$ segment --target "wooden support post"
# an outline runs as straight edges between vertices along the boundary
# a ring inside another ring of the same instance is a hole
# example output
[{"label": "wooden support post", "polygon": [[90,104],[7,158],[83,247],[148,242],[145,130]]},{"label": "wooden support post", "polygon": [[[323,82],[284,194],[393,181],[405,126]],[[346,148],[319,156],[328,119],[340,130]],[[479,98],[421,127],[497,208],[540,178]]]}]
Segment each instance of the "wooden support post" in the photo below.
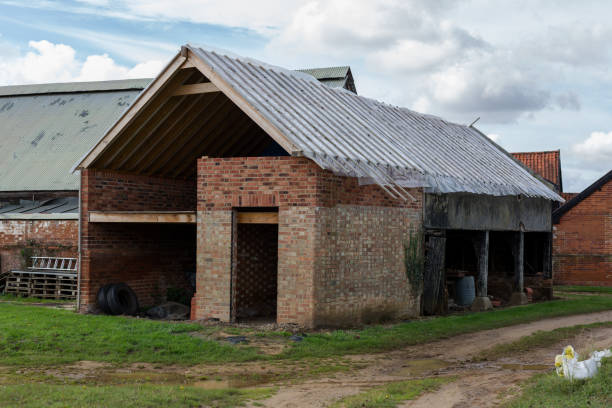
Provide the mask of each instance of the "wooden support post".
[{"label": "wooden support post", "polygon": [[478,275],[476,289],[476,297],[486,297],[487,295],[488,274],[489,252],[489,231],[482,232],[479,240],[478,253]]},{"label": "wooden support post", "polygon": [[546,244],[545,242],[543,257],[543,265],[544,269],[543,272],[546,279],[552,279],[552,233],[547,233]]},{"label": "wooden support post", "polygon": [[524,289],[524,232],[519,230],[516,234],[514,242],[515,247],[514,254],[514,290],[519,293],[523,293]]},{"label": "wooden support post", "polygon": [[429,231],[425,238],[425,263],[422,302],[424,315],[431,315],[445,313],[447,310],[447,301],[445,293],[445,257],[446,239],[444,235],[444,231]]}]

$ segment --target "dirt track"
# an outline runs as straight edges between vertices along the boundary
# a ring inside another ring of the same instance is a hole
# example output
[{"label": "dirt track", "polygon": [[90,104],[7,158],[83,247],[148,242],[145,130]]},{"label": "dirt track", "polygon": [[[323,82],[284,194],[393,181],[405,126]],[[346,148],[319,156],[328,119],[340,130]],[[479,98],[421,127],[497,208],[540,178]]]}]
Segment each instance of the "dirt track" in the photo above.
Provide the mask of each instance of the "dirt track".
[{"label": "dirt track", "polygon": [[[599,322],[612,321],[612,311],[550,319],[498,329],[457,336],[453,338],[382,354],[353,356],[353,360],[368,366],[366,368],[347,374],[337,375],[333,378],[313,380],[296,385],[281,387],[278,393],[271,398],[260,402],[269,407],[324,407],[342,397],[358,393],[372,386],[388,382],[439,375],[457,376],[458,380],[444,386],[436,392],[427,394],[416,400],[405,403],[403,407],[451,407],[456,408],[497,406],[501,401],[498,397],[518,389],[518,383],[536,373],[551,370],[555,354],[560,352],[558,344],[546,349],[539,349],[521,356],[506,357],[496,361],[475,364],[469,361],[479,352],[495,345],[510,342],[540,330],[552,330],[557,328]],[[575,338],[573,344],[579,350],[612,346],[612,328],[601,328]]]}]

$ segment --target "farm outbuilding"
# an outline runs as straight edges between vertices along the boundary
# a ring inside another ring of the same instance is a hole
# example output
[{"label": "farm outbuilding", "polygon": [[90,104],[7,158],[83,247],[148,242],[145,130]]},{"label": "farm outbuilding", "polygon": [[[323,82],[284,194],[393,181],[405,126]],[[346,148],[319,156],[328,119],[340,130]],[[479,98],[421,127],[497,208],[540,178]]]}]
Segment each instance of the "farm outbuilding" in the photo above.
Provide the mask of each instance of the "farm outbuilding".
[{"label": "farm outbuilding", "polygon": [[22,269],[29,265],[31,256],[78,257],[78,201],[80,178],[70,172],[71,167],[120,115],[151,79],[93,82],[8,86],[0,87],[0,149],[2,156],[0,163],[0,276],[14,269]]},{"label": "farm outbuilding", "polygon": [[[263,319],[306,326],[339,325],[413,316],[423,308],[427,314],[441,310],[454,281],[464,275],[477,277],[477,304],[486,309],[490,290],[509,300],[523,302],[524,270],[528,262],[544,277],[550,276],[551,202],[562,199],[521,164],[476,129],[372,100],[342,89],[325,87],[311,76],[218,51],[186,45],[74,168],[81,170],[81,311],[93,307],[100,286],[120,280],[132,286],[143,304],[152,304],[165,286],[186,287],[195,270],[196,289],[191,302],[193,319],[215,318],[224,321]],[[411,272],[419,261],[407,249],[419,235],[425,240],[425,285],[423,296]]]},{"label": "farm outbuilding", "polygon": [[554,277],[556,284],[577,285],[612,286],[612,169],[581,192],[575,195],[553,213],[554,229],[554,243],[553,247]]}]

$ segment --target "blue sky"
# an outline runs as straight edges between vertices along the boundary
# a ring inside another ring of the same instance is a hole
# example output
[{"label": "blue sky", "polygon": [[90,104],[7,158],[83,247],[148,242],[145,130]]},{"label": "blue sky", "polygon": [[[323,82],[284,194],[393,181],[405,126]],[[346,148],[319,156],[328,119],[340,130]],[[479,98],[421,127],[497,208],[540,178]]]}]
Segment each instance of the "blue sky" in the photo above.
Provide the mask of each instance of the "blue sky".
[{"label": "blue sky", "polygon": [[487,1],[365,0],[248,1],[244,0],[138,0],[123,2],[113,0],[31,1],[0,0],[0,85],[81,80],[100,80],[154,76],[183,43],[208,44],[289,68],[338,65],[351,65],[360,94],[467,124],[479,117],[478,127],[509,151],[561,150],[565,191],[579,191],[612,168],[612,79],[611,66],[612,30],[606,18],[612,14],[612,5],[604,1],[577,2],[544,0]]}]

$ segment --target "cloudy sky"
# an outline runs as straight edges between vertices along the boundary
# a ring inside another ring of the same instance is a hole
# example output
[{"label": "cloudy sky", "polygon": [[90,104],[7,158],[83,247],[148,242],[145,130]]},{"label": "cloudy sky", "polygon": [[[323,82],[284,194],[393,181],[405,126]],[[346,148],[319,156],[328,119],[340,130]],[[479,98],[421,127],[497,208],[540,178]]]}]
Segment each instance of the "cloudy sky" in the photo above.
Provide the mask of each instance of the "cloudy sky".
[{"label": "cloudy sky", "polygon": [[288,68],[341,65],[351,65],[360,94],[467,124],[479,117],[478,127],[509,151],[561,150],[565,191],[580,191],[612,167],[612,27],[609,23],[612,7],[609,1],[517,0],[509,1],[473,0],[459,1],[431,0],[147,0],[122,1],[108,0],[0,0],[0,85],[146,77],[154,76],[184,43],[213,45]]}]

